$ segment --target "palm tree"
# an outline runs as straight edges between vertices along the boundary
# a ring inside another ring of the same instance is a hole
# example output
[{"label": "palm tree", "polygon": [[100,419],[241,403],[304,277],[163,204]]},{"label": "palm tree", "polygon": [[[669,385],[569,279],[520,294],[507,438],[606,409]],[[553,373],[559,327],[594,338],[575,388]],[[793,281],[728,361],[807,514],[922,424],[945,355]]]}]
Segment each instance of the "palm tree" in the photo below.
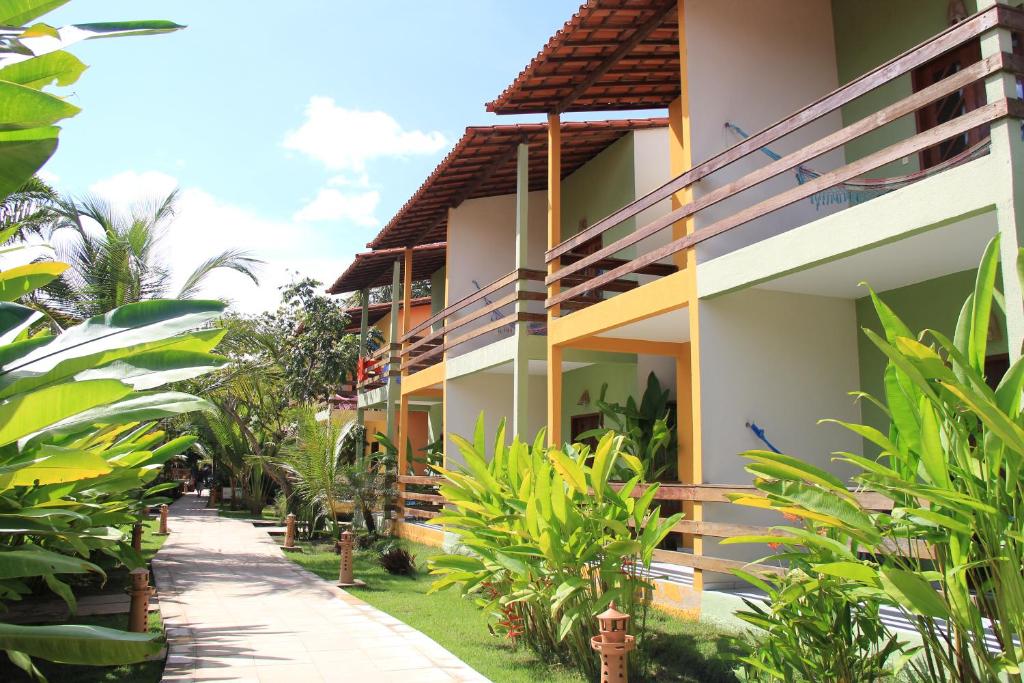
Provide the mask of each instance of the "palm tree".
[{"label": "palm tree", "polygon": [[101,314],[123,305],[147,299],[171,297],[181,299],[193,298],[209,274],[216,269],[225,268],[241,273],[259,285],[255,270],[261,262],[241,250],[229,249],[208,259],[193,271],[176,294],[170,296],[171,265],[161,260],[157,246],[174,218],[178,193],[176,189],[165,197],[148,205],[136,205],[126,213],[118,212],[103,200],[91,197],[78,200],[67,198],[60,199],[52,210],[47,236],[63,231],[71,231],[72,239],[58,247],[58,255],[72,266],[63,276],[46,287],[44,304],[62,317],[79,320]]},{"label": "palm tree", "polygon": [[[50,217],[49,209],[58,201],[59,196],[51,186],[37,176],[34,176],[20,188],[0,200],[0,232],[5,232],[16,227],[20,236],[30,233],[40,234]],[[12,235],[8,240],[19,238]]]}]

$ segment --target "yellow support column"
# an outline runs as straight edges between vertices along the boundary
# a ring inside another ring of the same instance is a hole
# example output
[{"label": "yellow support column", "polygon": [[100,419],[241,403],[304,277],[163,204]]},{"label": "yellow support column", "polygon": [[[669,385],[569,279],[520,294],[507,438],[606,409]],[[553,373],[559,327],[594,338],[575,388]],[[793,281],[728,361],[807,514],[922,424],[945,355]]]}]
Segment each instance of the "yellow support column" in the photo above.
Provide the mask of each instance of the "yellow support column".
[{"label": "yellow support column", "polygon": [[[678,463],[680,478],[684,483],[702,484],[701,421],[701,408],[699,302],[697,294],[697,261],[695,248],[675,254],[675,264],[686,272],[687,287],[690,297],[688,308],[690,339],[685,351],[677,358],[677,402],[679,433],[679,446]],[[691,128],[688,89],[688,72],[685,13],[685,0],[679,0],[677,7],[679,29],[678,34],[681,83],[681,96],[669,106],[670,167],[672,175],[677,176],[692,168]],[[694,569],[694,584],[693,617],[698,618],[700,613],[700,594],[703,589],[702,569]],[[695,221],[692,216],[673,224],[673,240],[691,234],[695,231]],[[693,200],[693,188],[686,187],[672,196],[672,208],[677,209]],[[700,501],[684,506],[687,520],[703,521],[703,507]],[[683,540],[691,543],[694,556],[703,555],[702,537],[695,535]]]},{"label": "yellow support column", "polygon": [[[547,216],[548,250],[561,243],[561,144],[560,115],[552,112],[547,118],[548,128],[548,144],[547,181],[548,197]],[[547,337],[547,420],[549,444],[556,445],[562,443],[561,424],[562,382],[562,349],[554,345],[550,333]],[[547,310],[548,326],[549,332],[553,320],[558,316],[560,307],[556,306]],[[559,294],[560,288],[557,282],[548,286],[547,294],[549,298]],[[553,274],[560,266],[560,260],[557,259],[547,264],[547,274]]]}]

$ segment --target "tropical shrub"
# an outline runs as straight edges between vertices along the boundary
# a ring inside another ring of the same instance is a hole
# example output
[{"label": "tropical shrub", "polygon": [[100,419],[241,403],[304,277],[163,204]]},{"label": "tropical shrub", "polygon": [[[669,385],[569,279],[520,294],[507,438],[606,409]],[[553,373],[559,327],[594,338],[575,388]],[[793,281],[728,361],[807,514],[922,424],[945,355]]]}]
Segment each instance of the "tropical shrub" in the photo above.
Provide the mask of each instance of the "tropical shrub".
[{"label": "tropical shrub", "polygon": [[592,430],[582,435],[580,439],[599,438],[608,428],[624,436],[623,450],[639,458],[644,467],[645,480],[676,480],[678,476],[676,417],[669,403],[670,392],[662,387],[656,375],[650,372],[639,406],[631,395],[624,404],[610,403],[605,400],[608,385],[603,383],[596,406],[604,419],[605,429]]},{"label": "tropical shrub", "polygon": [[378,564],[390,574],[411,576],[417,570],[415,557],[405,548],[393,540],[388,539],[382,542],[381,547],[377,550],[378,556]]},{"label": "tropical shrub", "polygon": [[293,487],[294,494],[299,500],[299,509],[311,516],[309,530],[313,530],[325,522],[329,525],[331,536],[337,539],[339,532],[337,505],[345,500],[341,487],[341,469],[344,464],[342,447],[353,422],[341,428],[330,420],[318,421],[316,417],[317,411],[314,406],[306,405],[293,409],[290,413],[295,423],[293,434],[282,445],[276,459],[277,464],[285,471]]},{"label": "tropical shrub", "polygon": [[[795,680],[830,681],[837,683],[871,683],[891,679],[892,664],[898,664],[897,655],[904,656],[911,652],[880,619],[880,600],[874,595],[861,593],[845,578],[817,573],[811,565],[857,560],[847,547],[826,534],[823,540],[810,538],[806,548],[781,542],[787,550],[773,557],[788,562],[788,569],[782,577],[769,574],[758,576],[739,570],[734,572],[767,594],[767,601],[744,598],[746,609],[737,611],[735,615],[758,630],[733,639],[747,683],[790,683]],[[803,539],[819,535],[813,525],[798,535]],[[779,545],[780,537],[764,538],[774,545]]]},{"label": "tropical shrub", "polygon": [[[436,468],[445,478],[440,490],[450,505],[435,521],[457,536],[466,554],[436,556],[430,563],[431,573],[438,577],[431,590],[456,586],[494,618],[493,631],[525,644],[543,658],[564,661],[592,679],[597,675],[597,660],[589,644],[598,627],[595,617],[614,600],[621,610],[633,615],[634,633],[642,650],[645,623],[652,587],[646,578],[655,548],[682,517],[678,514],[662,520],[659,509],[650,507],[659,485],[653,484],[635,499],[632,495],[642,483],[642,466],[637,458],[622,451],[623,437],[609,432],[602,437],[593,454],[582,444],[545,448],[543,430],[530,445],[516,438],[506,446],[504,420],[499,427],[488,461],[482,414],[471,442],[453,435],[466,465],[459,471]],[[624,462],[634,474],[619,490],[609,485],[609,474]]]},{"label": "tropical shrub", "polygon": [[[1020,645],[1024,630],[1024,421],[1021,410],[1024,364],[1019,359],[992,390],[985,374],[990,319],[1003,300],[995,286],[999,269],[999,237],[988,245],[978,271],[975,289],[963,306],[953,340],[932,329],[915,335],[875,293],[870,293],[885,334],[863,331],[887,357],[884,400],[867,397],[884,410],[890,421],[888,435],[868,425],[841,424],[881,449],[877,460],[843,452],[837,458],[857,467],[855,482],[893,506],[887,513],[865,508],[840,480],[793,457],[763,452],[748,453],[748,467],[767,499],[741,498],[737,503],[782,509],[826,529],[840,541],[845,558],[810,564],[811,576],[841,578],[851,600],[871,596],[901,609],[923,638],[922,653],[907,665],[915,679],[931,681],[1021,681],[1024,652]],[[812,547],[825,542],[783,527],[789,543]],[[985,638],[988,624],[995,638]]]}]

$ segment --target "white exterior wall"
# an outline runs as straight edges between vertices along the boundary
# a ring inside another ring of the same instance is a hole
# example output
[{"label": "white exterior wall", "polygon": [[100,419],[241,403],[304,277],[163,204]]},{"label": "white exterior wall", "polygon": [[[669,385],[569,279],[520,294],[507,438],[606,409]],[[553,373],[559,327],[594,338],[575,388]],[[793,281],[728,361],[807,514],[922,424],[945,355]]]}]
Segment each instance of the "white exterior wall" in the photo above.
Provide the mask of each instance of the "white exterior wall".
[{"label": "white exterior wall", "polygon": [[[448,304],[454,303],[515,269],[515,194],[467,200],[451,211],[448,224],[447,272],[448,278]],[[530,192],[528,227],[528,266],[538,269],[543,269],[546,246],[546,193],[542,191]],[[497,340],[501,336],[495,333],[481,336],[452,350],[450,355],[459,355]],[[466,333],[475,326],[486,324],[490,317],[485,320],[476,321],[456,331],[456,335]],[[488,298],[493,302],[511,292],[513,288],[509,287]],[[486,305],[481,301],[465,310],[464,314]],[[511,314],[515,308],[511,304],[500,311],[506,315]]]},{"label": "white exterior wall", "polygon": [[[639,198],[660,187],[671,179],[668,127],[634,131],[634,150],[635,186],[634,197]],[[639,229],[671,211],[671,199],[666,199],[639,213],[636,218],[636,228]],[[666,229],[638,243],[633,252],[635,254],[647,253],[669,242],[671,238],[671,229]],[[637,276],[641,282],[653,280],[652,276]],[[641,385],[647,380],[645,372]]]},{"label": "white exterior wall", "polygon": [[[794,113],[838,87],[831,4],[823,0],[687,0],[685,16],[693,164],[701,163],[739,141],[738,135],[725,128],[725,122],[735,123],[751,135]],[[819,212],[807,199],[705,242],[697,250],[701,262],[815,219],[835,209],[825,207]],[[795,174],[789,171],[737,197],[701,212],[697,220],[698,229],[797,185]],[[770,145],[773,150],[784,155],[843,127],[838,111]],[[701,196],[771,162],[767,156],[756,152],[695,184],[695,195]],[[818,171],[827,171],[845,163],[841,150],[814,160],[808,165]]]},{"label": "white exterior wall", "polygon": [[[700,353],[703,473],[705,483],[749,485],[753,478],[743,469],[746,461],[737,454],[747,450],[767,449],[744,424],[753,421],[766,430],[768,439],[780,450],[814,463],[845,478],[851,471],[831,461],[833,451],[862,452],[862,441],[852,433],[834,425],[817,425],[822,417],[860,422],[860,408],[847,393],[859,388],[856,310],[854,300],[764,290],[754,288],[700,302],[701,349]],[[728,504],[705,504],[705,521],[762,525],[781,523],[780,519],[765,512]],[[722,546],[707,537],[703,552],[711,556],[753,560],[768,554],[764,546]],[[712,575],[711,585],[731,584],[735,578]]]},{"label": "white exterior wall", "polygon": [[[479,372],[447,380],[445,397],[447,418],[446,447],[446,461],[448,468],[462,462],[460,451],[450,437],[452,433],[471,440],[479,412],[484,411],[487,437],[488,458],[491,454],[491,449],[498,424],[502,418],[506,418],[507,442],[511,442],[512,436],[510,423],[513,409],[513,375],[509,372]],[[521,437],[530,442],[546,422],[546,376],[530,374],[529,381],[528,433]]]}]

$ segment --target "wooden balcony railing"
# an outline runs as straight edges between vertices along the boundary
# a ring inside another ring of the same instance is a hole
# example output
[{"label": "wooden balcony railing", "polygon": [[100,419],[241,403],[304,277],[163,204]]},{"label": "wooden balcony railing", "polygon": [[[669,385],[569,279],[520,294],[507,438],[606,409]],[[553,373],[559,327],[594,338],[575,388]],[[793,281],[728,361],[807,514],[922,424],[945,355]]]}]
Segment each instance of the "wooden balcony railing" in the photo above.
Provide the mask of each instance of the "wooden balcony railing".
[{"label": "wooden balcony railing", "polygon": [[998,73],[1024,74],[1024,57],[999,53],[974,63],[929,86],[709,192],[585,256],[574,254],[584,245],[600,239],[606,232],[701,180],[819,120],[860,97],[883,86],[996,27],[1024,32],[1024,11],[999,4],[973,16],[829,94],[787,118],[755,134],[689,170],[662,186],[553,247],[546,254],[546,261],[553,270],[544,283],[555,288],[545,302],[546,308],[558,307],[570,310],[594,303],[608,286],[665,261],[668,257],[797,202],[851,182],[887,164],[924,151],[956,136],[971,136],[998,118],[1024,116],[1021,100],[1007,99],[985,103],[946,121],[797,185],[737,210],[664,245],[615,264],[611,258],[686,219],[701,216],[704,211],[824,155],[885,126]]},{"label": "wooden balcony railing", "polygon": [[[386,385],[389,374],[394,370],[396,375],[398,366],[397,360],[398,352],[400,348],[399,344],[389,344],[385,343],[372,352],[366,355],[364,362],[369,361],[364,369],[363,376],[357,383],[357,389],[362,392],[368,391]],[[395,362],[390,361],[395,358]]]},{"label": "wooden balcony railing", "polygon": [[[403,489],[413,484],[422,490],[418,492],[400,491],[396,514],[398,520],[412,519],[430,520],[440,515],[446,501],[436,490],[444,479],[434,476],[399,476],[398,481]],[[654,559],[660,562],[712,572],[729,573],[735,568],[782,574],[785,570],[783,566],[751,563],[736,559],[664,549],[655,551]],[[668,502],[728,503],[730,494],[762,496],[754,486],[728,486],[671,484],[661,484],[654,497],[655,501]],[[763,526],[698,521],[682,519],[671,532],[703,539],[722,539],[741,536],[782,535],[769,527]],[[891,501],[880,495],[868,492],[853,492],[861,505],[870,510],[891,511]],[[917,557],[931,557],[931,549],[919,542],[888,546],[887,552],[906,554],[912,553]],[[632,497],[639,497],[647,490],[648,486],[639,486],[631,493]],[[622,484],[613,484],[617,489]]]},{"label": "wooden balcony railing", "polygon": [[523,301],[543,301],[544,293],[521,289],[517,284],[527,281],[541,282],[545,274],[540,270],[517,269],[453,303],[411,329],[400,340],[402,344],[401,355],[402,369],[415,372],[435,364],[442,359],[444,353],[483,335],[492,333],[499,338],[510,335],[515,324],[523,322],[546,323],[546,315],[541,312],[516,311],[517,303]]}]

